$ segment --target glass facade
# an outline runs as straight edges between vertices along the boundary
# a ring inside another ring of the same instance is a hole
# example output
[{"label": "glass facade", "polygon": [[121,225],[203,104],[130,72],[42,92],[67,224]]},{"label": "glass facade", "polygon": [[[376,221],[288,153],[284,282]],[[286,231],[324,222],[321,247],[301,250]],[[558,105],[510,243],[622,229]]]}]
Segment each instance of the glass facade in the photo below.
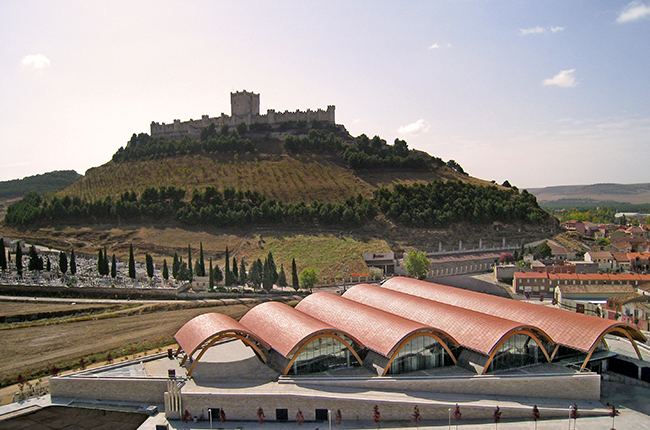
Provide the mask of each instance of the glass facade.
[{"label": "glass facade", "polygon": [[400,350],[397,356],[391,364],[387,374],[396,374],[407,373],[416,371],[444,366],[450,359],[446,351],[436,339],[428,336],[417,336],[406,343]]},{"label": "glass facade", "polygon": [[[361,366],[354,354],[337,338],[327,336],[313,339],[300,353],[294,362],[288,374],[293,375],[298,375],[316,373],[338,368],[345,368]],[[344,336],[339,336],[350,345],[354,345],[352,341]]]},{"label": "glass facade", "polygon": [[525,334],[517,334],[508,338],[500,347],[490,365],[489,371],[494,371],[505,370],[546,362],[546,358],[538,343],[532,338]]}]

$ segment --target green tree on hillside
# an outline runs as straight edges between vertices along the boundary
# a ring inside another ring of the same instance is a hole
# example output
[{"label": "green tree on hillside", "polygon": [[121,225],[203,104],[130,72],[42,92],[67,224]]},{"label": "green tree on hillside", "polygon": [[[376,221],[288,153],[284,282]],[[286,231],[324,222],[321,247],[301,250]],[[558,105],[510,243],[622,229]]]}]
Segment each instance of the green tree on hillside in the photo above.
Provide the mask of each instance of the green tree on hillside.
[{"label": "green tree on hillside", "polygon": [[187,276],[187,280],[191,282],[193,279],[192,259],[192,255],[191,246],[192,245],[188,244],[188,256],[187,271],[188,269]]},{"label": "green tree on hillside", "polygon": [[174,254],[172,266],[172,276],[174,279],[178,279],[178,276],[180,268],[180,263],[179,258],[177,252],[174,253]]},{"label": "green tree on hillside", "polygon": [[248,285],[255,289],[259,289],[262,282],[263,270],[263,265],[262,260],[258,259],[253,262],[249,270],[248,277]]},{"label": "green tree on hillside", "polygon": [[300,272],[300,288],[312,291],[311,290],[316,284],[318,282],[318,278],[314,269],[312,268],[307,268]]},{"label": "green tree on hillside", "polygon": [[42,258],[38,255],[38,253],[36,249],[33,245],[31,245],[29,251],[29,255],[28,270],[33,271],[43,270],[43,262]]},{"label": "green tree on hillside", "polygon": [[197,273],[196,272],[196,276],[206,276],[204,255],[202,242],[200,242],[200,250],[198,263],[199,263],[198,269],[199,269]]},{"label": "green tree on hillside", "polygon": [[72,276],[76,275],[77,269],[75,251],[74,253],[74,249],[72,249],[70,255],[70,262],[69,264],[70,268],[70,272]]},{"label": "green tree on hillside", "polygon": [[104,256],[101,247],[98,251],[97,267],[98,273],[101,276],[107,275],[104,272],[104,265],[103,260]]},{"label": "green tree on hillside", "polygon": [[414,277],[418,279],[424,279],[428,275],[430,268],[430,262],[425,253],[421,251],[409,251],[405,264],[405,268],[409,276]]},{"label": "green tree on hillside", "polygon": [[116,258],[115,254],[112,254],[111,265],[111,270],[110,274],[113,279],[115,279],[117,275],[117,267]]},{"label": "green tree on hillside", "polygon": [[232,261],[233,285],[234,284],[236,284],[238,282],[239,278],[239,267],[235,256],[233,256]]},{"label": "green tree on hillside", "polygon": [[169,279],[169,272],[168,265],[166,259],[163,260],[162,276],[165,281],[168,281]]},{"label": "green tree on hillside", "polygon": [[215,263],[214,268],[214,277],[215,285],[219,284],[218,283],[223,281],[224,279],[223,273],[218,265],[218,264]]},{"label": "green tree on hillside", "polygon": [[294,257],[292,260],[292,287],[297,291],[300,287],[299,278],[297,270],[297,267],[296,262]]},{"label": "green tree on hillside", "polygon": [[6,250],[5,249],[4,238],[0,238],[0,270],[5,271],[7,268]]},{"label": "green tree on hillside", "polygon": [[103,271],[105,276],[109,276],[110,274],[110,268],[109,264],[110,264],[107,253],[107,250],[106,245],[103,250],[103,262],[104,266]]},{"label": "green tree on hillside", "polygon": [[224,270],[225,286],[228,287],[233,285],[234,281],[232,277],[232,273],[230,269],[230,262],[229,251],[228,247],[226,247],[225,256],[225,266]]},{"label": "green tree on hillside", "polygon": [[246,285],[247,283],[247,270],[246,263],[244,258],[243,257],[240,261],[239,276],[239,284],[242,285]]},{"label": "green tree on hillside", "polygon": [[145,253],[145,262],[147,274],[150,279],[152,279],[154,274],[154,266],[153,259],[151,255],[147,253],[146,255]]},{"label": "green tree on hillside", "polygon": [[67,271],[68,269],[68,261],[67,256],[65,251],[61,251],[59,254],[59,269],[64,276]]},{"label": "green tree on hillside", "polygon": [[278,287],[283,288],[288,286],[286,276],[283,265],[281,263],[280,273],[279,271],[277,283]]},{"label": "green tree on hillside", "polygon": [[135,280],[136,276],[135,261],[133,247],[131,243],[130,245],[129,252],[128,273],[128,277]]},{"label": "green tree on hillside", "polygon": [[15,262],[17,275],[22,278],[23,273],[22,248],[20,242],[16,242],[16,251],[15,256],[16,254]]},{"label": "green tree on hillside", "polygon": [[215,285],[214,278],[214,274],[212,258],[209,258],[209,280],[208,284],[209,290],[213,290]]}]

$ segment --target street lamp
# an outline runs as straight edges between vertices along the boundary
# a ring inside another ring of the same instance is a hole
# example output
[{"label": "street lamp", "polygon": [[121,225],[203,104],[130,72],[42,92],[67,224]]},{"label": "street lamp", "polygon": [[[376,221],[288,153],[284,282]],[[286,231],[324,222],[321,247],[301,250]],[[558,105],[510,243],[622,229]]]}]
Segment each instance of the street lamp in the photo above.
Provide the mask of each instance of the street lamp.
[{"label": "street lamp", "polygon": [[328,409],[328,416],[329,430],[331,430],[331,410]]},{"label": "street lamp", "polygon": [[448,417],[449,427],[448,425],[449,430],[451,429],[451,408],[449,408],[448,411]]},{"label": "street lamp", "polygon": [[571,418],[572,407],[574,406],[570,405],[569,404],[568,410],[569,408],[569,412],[568,421],[569,425],[568,429],[570,430],[571,428],[570,422]]}]

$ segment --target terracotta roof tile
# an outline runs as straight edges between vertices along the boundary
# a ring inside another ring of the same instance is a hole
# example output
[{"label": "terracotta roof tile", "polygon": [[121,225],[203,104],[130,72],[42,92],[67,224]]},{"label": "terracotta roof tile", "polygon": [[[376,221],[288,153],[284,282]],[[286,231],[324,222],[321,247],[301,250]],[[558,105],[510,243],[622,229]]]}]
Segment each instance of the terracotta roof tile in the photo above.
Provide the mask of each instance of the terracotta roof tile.
[{"label": "terracotta roof tile", "polygon": [[192,319],[183,325],[174,336],[179,345],[188,356],[192,356],[194,352],[210,339],[218,335],[230,332],[242,334],[251,337],[268,349],[268,344],[231,317],[222,314],[214,313],[207,313],[198,316]]},{"label": "terracotta roof tile", "polygon": [[[351,288],[343,294],[343,297],[438,329],[449,334],[462,346],[479,352],[486,355],[490,355],[497,344],[501,339],[522,330],[529,330],[539,335],[539,329],[512,321],[407,294],[368,284],[361,284]],[[550,341],[548,336],[542,333],[542,340]]]},{"label": "terracotta roof tile", "polygon": [[[318,292],[305,297],[295,308],[351,334],[369,349],[390,358],[395,352],[401,341],[410,335],[419,332],[439,332],[430,326],[412,321],[339,296],[331,293],[323,292]],[[441,337],[449,337],[445,333]]]},{"label": "terracotta roof tile", "polygon": [[[286,304],[277,302],[268,302],[257,305],[247,312],[240,320],[241,324],[264,340],[285,357],[289,357],[294,349],[306,339],[319,333],[331,331],[341,333],[341,330],[336,329],[331,325],[303,313]],[[342,334],[355,339],[344,332]]]},{"label": "terracotta roof tile", "polygon": [[427,282],[403,277],[395,277],[384,283],[382,287],[476,311],[516,321],[520,323],[537,327],[544,331],[556,342],[566,346],[586,352],[597,342],[601,335],[610,329],[617,327],[627,331],[635,340],[647,341],[644,335],[636,328],[631,325],[578,313],[574,313],[546,306],[529,303]]}]

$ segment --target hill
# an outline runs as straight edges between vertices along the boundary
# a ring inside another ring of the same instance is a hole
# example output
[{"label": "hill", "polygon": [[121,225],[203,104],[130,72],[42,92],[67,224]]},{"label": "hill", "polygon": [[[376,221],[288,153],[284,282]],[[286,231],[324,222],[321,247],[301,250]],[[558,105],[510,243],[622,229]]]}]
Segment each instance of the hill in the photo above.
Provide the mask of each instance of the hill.
[{"label": "hill", "polygon": [[529,192],[501,186],[471,177],[453,160],[446,161],[410,148],[398,138],[393,146],[378,137],[350,137],[342,126],[332,130],[309,129],[280,134],[222,130],[195,140],[172,141],[135,134],[126,146],[117,151],[110,163],[88,170],[82,179],[47,198],[32,193],[9,208],[3,228],[6,235],[25,237],[39,244],[94,254],[103,246],[123,259],[132,243],[138,256],[150,252],[158,263],[201,243],[216,260],[222,259],[226,247],[249,262],[272,251],[278,264],[290,265],[292,255],[300,267],[315,266],[321,277],[364,271],[360,252],[381,252],[414,248],[432,250],[444,245],[456,248],[460,240],[467,246],[500,244],[505,237],[510,244],[553,233],[554,224]]},{"label": "hill", "polygon": [[561,186],[529,189],[528,191],[535,195],[540,203],[545,206],[553,202],[555,206],[559,205],[570,206],[601,206],[605,205],[614,206],[618,203],[625,203],[633,205],[639,205],[650,204],[650,183],[632,184],[625,184],[603,183],[602,184]]},{"label": "hill", "polygon": [[82,176],[73,170],[68,170],[64,171],[55,171],[14,180],[0,182],[0,199],[11,199],[21,197],[31,191],[33,191],[44,194],[58,190],[69,186]]}]

